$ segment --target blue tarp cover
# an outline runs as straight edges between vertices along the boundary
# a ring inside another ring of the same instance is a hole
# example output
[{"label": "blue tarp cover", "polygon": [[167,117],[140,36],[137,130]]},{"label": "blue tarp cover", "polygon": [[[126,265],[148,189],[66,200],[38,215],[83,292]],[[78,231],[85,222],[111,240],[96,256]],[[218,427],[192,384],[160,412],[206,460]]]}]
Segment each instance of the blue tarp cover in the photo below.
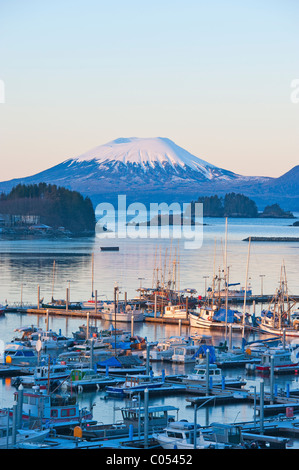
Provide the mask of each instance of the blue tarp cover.
[{"label": "blue tarp cover", "polygon": [[[116,348],[119,349],[129,350],[131,345],[131,343],[129,342],[120,342],[116,343]],[[110,343],[112,344],[112,348],[115,348],[115,343]]]},{"label": "blue tarp cover", "polygon": [[195,354],[194,357],[197,357],[201,355],[204,357],[206,357],[206,352],[208,348],[209,351],[209,363],[213,364],[215,362],[216,358],[215,349],[213,346],[209,345],[201,345],[198,350]]},{"label": "blue tarp cover", "polygon": [[[213,318],[214,320],[221,321],[226,321],[226,309],[224,308],[220,308],[219,310],[214,313]],[[227,312],[227,322],[229,323],[233,323],[234,321],[234,311],[230,309],[228,309]]]},{"label": "blue tarp cover", "polygon": [[114,357],[111,357],[106,360],[99,363],[99,366],[119,367],[121,367],[121,363]]}]

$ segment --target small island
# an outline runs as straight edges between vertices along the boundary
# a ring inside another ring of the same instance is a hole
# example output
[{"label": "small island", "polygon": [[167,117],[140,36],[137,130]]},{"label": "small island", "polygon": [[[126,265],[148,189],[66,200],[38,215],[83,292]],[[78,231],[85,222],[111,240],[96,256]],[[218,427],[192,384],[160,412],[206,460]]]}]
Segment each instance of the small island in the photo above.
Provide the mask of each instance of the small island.
[{"label": "small island", "polygon": [[223,197],[219,197],[218,195],[206,196],[201,196],[195,201],[191,201],[191,214],[194,214],[194,203],[203,203],[203,217],[219,217],[242,218],[295,218],[291,212],[285,211],[277,204],[269,205],[264,208],[263,212],[259,212],[255,201],[244,195],[232,192],[233,193],[228,193]]},{"label": "small island", "polygon": [[261,214],[259,214],[259,217],[268,218],[295,218],[292,212],[282,210],[280,207],[277,203],[275,204],[266,206]]},{"label": "small island", "polygon": [[38,238],[43,237],[56,238],[84,236],[92,236],[95,232],[96,221],[94,209],[91,200],[87,197],[84,198],[79,192],[66,189],[66,188],[44,183],[25,185],[20,184],[13,188],[8,194],[2,193],[0,196],[0,232],[2,237],[17,238]]}]

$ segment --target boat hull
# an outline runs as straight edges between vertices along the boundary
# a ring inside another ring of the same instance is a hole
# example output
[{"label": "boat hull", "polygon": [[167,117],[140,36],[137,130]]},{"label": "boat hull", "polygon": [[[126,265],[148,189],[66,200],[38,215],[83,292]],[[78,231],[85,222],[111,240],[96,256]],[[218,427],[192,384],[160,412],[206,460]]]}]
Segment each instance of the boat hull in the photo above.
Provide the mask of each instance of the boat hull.
[{"label": "boat hull", "polygon": [[101,313],[101,318],[102,320],[114,322],[114,321],[119,322],[124,322],[128,323],[131,322],[133,316],[134,323],[137,322],[142,322],[144,319],[144,314],[142,313],[133,315],[131,314],[125,314],[117,313],[116,316],[113,312],[111,313]]},{"label": "boat hull", "polygon": [[[189,315],[189,319],[191,328],[192,327],[210,329],[218,329],[223,330],[226,328],[232,328],[232,331],[235,331],[242,332],[243,328],[243,324],[233,323],[227,323],[219,321],[215,321],[202,318],[201,317],[190,314]],[[248,328],[247,324],[244,329]]]},{"label": "boat hull", "polygon": [[271,333],[272,334],[280,336],[293,337],[299,337],[299,330],[287,328],[276,328],[269,325],[265,325],[261,324],[259,328],[261,332]]}]

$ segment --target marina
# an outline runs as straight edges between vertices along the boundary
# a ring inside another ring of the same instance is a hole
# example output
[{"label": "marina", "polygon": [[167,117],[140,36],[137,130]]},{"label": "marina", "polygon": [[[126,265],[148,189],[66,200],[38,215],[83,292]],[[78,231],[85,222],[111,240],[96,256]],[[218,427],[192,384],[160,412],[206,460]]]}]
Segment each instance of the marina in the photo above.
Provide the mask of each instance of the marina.
[{"label": "marina", "polygon": [[[41,448],[155,449],[162,447],[144,414],[148,410],[154,410],[158,417],[168,410],[174,421],[187,420],[191,427],[195,419],[201,430],[196,447],[216,448],[215,440],[211,442],[211,423],[219,423],[218,434],[224,433],[223,424],[237,432],[233,425],[239,426],[242,437],[237,445],[246,448],[256,445],[262,448],[299,448],[296,416],[299,411],[297,363],[284,373],[278,373],[276,362],[268,371],[259,369],[264,354],[271,356],[271,347],[289,354],[289,347],[296,339],[279,333],[275,335],[262,331],[256,323],[243,334],[243,328],[233,329],[227,322],[227,328],[209,329],[191,325],[188,317],[212,299],[205,295],[206,278],[198,276],[202,283],[194,283],[194,273],[190,278],[190,266],[193,262],[186,250],[180,260],[180,283],[194,288],[183,289],[184,301],[179,309],[168,309],[168,315],[164,316],[165,307],[175,304],[175,286],[168,293],[172,300],[164,303],[162,283],[155,303],[155,296],[145,300],[141,297],[148,292],[144,286],[157,279],[164,270],[163,257],[159,268],[153,259],[146,273],[140,275],[133,266],[128,270],[126,261],[122,269],[130,273],[128,284],[121,277],[115,290],[102,257],[110,256],[109,251],[96,250],[94,245],[78,240],[71,246],[81,254],[63,255],[66,245],[56,242],[57,257],[51,248],[46,267],[37,287],[35,279],[37,255],[31,256],[31,250],[19,257],[18,250],[9,255],[26,270],[27,280],[22,287],[22,306],[18,308],[18,295],[7,298],[7,307],[0,319],[4,348],[10,346],[9,355],[11,362],[4,360],[0,367],[2,408],[10,410],[12,420],[15,394],[23,377],[24,396],[34,387],[44,387],[36,378],[36,366],[41,360],[46,391],[41,394],[56,393],[61,380],[61,393],[76,398],[78,409],[85,409],[93,423],[87,426],[75,422],[69,427],[54,425],[56,431],[39,442],[17,442],[8,446],[32,449]],[[292,272],[296,272],[288,243],[283,254],[276,254],[276,274],[272,269],[266,272],[267,288],[273,292],[267,296],[254,293],[261,289],[261,278],[265,289],[266,280],[259,277],[261,271],[250,272],[252,296],[259,297],[262,302],[246,299],[247,320],[262,318],[262,311],[268,309],[279,286],[282,255],[288,271],[288,292],[295,301]],[[245,260],[247,254],[235,239],[241,226],[231,227],[233,241],[228,244],[231,262],[230,275],[239,278],[244,273],[234,250],[241,251]],[[205,241],[205,256],[192,271],[208,272],[212,269],[215,253],[214,234],[212,230],[210,238]],[[221,297],[221,314],[225,321],[226,301],[230,306],[227,310],[238,311],[242,320],[245,299],[226,299]],[[47,308],[42,308],[41,298],[74,298],[73,306],[81,304],[81,309],[69,308],[66,301],[62,309],[47,304]],[[67,370],[67,377],[51,376],[55,369],[59,369],[60,361]],[[114,313],[121,309],[128,312],[126,322],[118,321]],[[27,365],[19,355],[13,360],[14,351],[27,351],[29,359]],[[132,244],[127,242],[116,255],[122,257]],[[175,259],[166,257],[166,240],[164,265],[176,265]],[[135,321],[131,311],[143,312],[142,321]],[[229,448],[237,444],[219,441],[218,448]],[[165,417],[159,429],[161,434],[166,432],[168,421]],[[108,306],[111,314],[107,321],[100,313]],[[252,259],[260,258],[259,248],[252,248]],[[19,291],[20,280],[16,275],[14,293]],[[3,283],[1,299],[6,299],[7,286]],[[7,257],[4,251],[0,256],[5,268]],[[220,228],[223,234],[224,226],[218,221],[213,230]],[[151,244],[152,255],[157,251],[156,242]],[[133,421],[128,420],[128,408],[135,417]],[[187,449],[195,446],[190,435]],[[73,279],[62,288],[62,279]],[[79,267],[75,280],[73,263]],[[49,355],[51,359],[51,372],[47,369]],[[55,278],[53,283],[53,259],[55,259]],[[207,379],[207,353],[210,361]],[[214,376],[210,375],[214,369],[220,371]],[[291,312],[297,312],[295,303]],[[101,275],[102,265],[106,276]],[[87,255],[82,256],[83,246]],[[34,306],[34,297],[39,300]],[[43,260],[48,249],[44,249]]]}]

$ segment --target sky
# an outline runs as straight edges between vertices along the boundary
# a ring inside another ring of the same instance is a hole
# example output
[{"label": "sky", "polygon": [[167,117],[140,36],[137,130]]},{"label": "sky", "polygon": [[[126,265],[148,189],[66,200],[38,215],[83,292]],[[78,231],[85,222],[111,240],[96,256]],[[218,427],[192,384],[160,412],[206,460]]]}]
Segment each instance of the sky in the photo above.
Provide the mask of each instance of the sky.
[{"label": "sky", "polygon": [[0,89],[4,86],[4,98],[0,104],[0,181],[32,175],[119,137],[166,137],[195,155],[217,166],[245,175],[278,177],[298,164],[299,134],[299,104],[291,101],[292,82],[299,77],[299,2],[295,0],[208,0],[125,0],[0,0]]}]

